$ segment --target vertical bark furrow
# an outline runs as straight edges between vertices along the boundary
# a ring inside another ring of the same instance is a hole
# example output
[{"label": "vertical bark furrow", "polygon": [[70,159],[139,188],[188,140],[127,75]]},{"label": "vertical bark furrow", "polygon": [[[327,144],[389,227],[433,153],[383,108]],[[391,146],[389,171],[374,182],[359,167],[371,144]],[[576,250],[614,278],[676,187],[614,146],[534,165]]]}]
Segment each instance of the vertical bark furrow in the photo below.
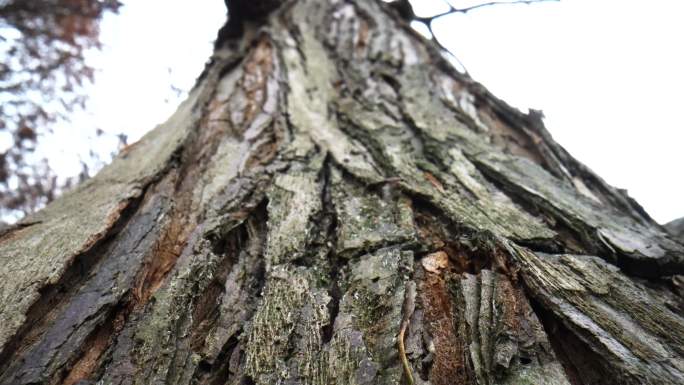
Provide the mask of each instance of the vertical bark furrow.
[{"label": "vertical bark furrow", "polygon": [[225,301],[242,301],[254,295],[252,282],[230,273],[236,266],[258,280],[260,263],[248,268],[236,260],[261,257],[261,251],[241,254],[242,242],[224,244],[221,240],[240,232],[240,226],[265,196],[265,192],[254,190],[268,181],[273,170],[269,169],[278,153],[283,136],[279,129],[279,123],[272,117],[278,106],[278,86],[273,76],[277,68],[270,41],[262,35],[253,49],[245,58],[240,68],[221,72],[223,77],[215,80],[218,86],[211,98],[202,106],[208,118],[202,120],[199,131],[185,155],[187,168],[182,169],[175,199],[183,219],[182,227],[187,235],[192,231],[191,241],[175,254],[175,263],[163,264],[163,280],[143,279],[143,283],[156,282],[149,306],[143,306],[135,315],[136,322],[124,331],[122,342],[111,354],[118,359],[104,371],[103,381],[187,383],[196,377],[213,382],[216,372],[237,374],[239,367],[214,362],[226,348],[239,357],[240,349],[235,350],[235,340],[241,329],[228,324],[233,331],[228,336],[216,335],[217,328],[231,321],[246,320],[250,311],[248,306],[243,312],[233,313],[219,306],[225,296],[224,286],[241,288],[242,293],[229,293]]},{"label": "vertical bark furrow", "polygon": [[432,383],[484,384],[503,383],[515,384],[529,383],[568,384],[562,365],[555,355],[539,321],[534,314],[517,279],[514,271],[490,234],[480,234],[452,228],[428,212],[421,213],[417,222],[420,227],[421,240],[431,246],[431,251],[421,258],[417,274],[420,300],[417,309],[422,313],[421,329],[426,341],[425,356],[416,355],[413,360],[416,373],[428,362],[427,372],[422,378]]}]

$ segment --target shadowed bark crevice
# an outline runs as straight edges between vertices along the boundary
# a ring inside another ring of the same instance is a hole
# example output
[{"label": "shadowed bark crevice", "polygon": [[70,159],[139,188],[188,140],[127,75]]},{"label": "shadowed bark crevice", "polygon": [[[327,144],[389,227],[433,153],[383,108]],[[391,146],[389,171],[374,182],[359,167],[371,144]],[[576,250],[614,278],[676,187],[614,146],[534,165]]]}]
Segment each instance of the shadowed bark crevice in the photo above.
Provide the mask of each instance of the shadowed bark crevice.
[{"label": "shadowed bark crevice", "polygon": [[40,289],[40,298],[26,311],[26,319],[23,325],[7,343],[0,354],[0,377],[1,379],[10,364],[17,359],[29,348],[30,344],[39,339],[59,312],[89,277],[93,269],[108,253],[116,239],[116,235],[122,231],[138,211],[139,207],[145,196],[144,190],[140,196],[128,202],[118,218],[106,235],[88,251],[75,257],[58,282],[46,286]]},{"label": "shadowed bark crevice", "polygon": [[332,159],[328,156],[325,161],[322,171],[323,183],[322,196],[321,198],[323,205],[321,212],[327,220],[323,222],[326,226],[323,238],[319,240],[319,247],[326,247],[328,251],[325,259],[328,261],[328,281],[328,293],[330,297],[327,307],[329,314],[329,322],[321,327],[321,340],[323,344],[330,344],[334,334],[334,325],[340,309],[340,301],[343,293],[340,286],[341,272],[345,267],[347,260],[339,257],[336,250],[338,227],[339,226],[332,195],[332,190],[331,171],[334,166]]},{"label": "shadowed bark crevice", "polygon": [[587,347],[575,334],[571,332],[558,320],[554,318],[552,314],[544,309],[545,308],[532,299],[531,304],[537,316],[541,322],[555,352],[559,359],[572,385],[607,384],[616,384],[621,383],[622,379],[618,379],[611,375],[602,365],[603,359]]}]

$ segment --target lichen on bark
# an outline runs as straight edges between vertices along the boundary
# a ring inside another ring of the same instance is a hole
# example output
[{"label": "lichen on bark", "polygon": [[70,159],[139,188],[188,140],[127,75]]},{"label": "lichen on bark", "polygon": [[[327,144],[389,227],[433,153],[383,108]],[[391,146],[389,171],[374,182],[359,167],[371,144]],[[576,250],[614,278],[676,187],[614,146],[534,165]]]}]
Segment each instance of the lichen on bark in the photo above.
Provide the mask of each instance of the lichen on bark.
[{"label": "lichen on bark", "polygon": [[0,384],[304,384],[678,384],[684,382],[684,328],[682,292],[684,245],[658,225],[623,191],[609,186],[555,143],[543,126],[539,112],[521,113],[490,94],[484,87],[449,67],[437,48],[417,34],[382,1],[358,0],[234,1],[232,19],[220,33],[215,52],[189,98],[171,119],[151,132],[91,181],[0,235]]}]

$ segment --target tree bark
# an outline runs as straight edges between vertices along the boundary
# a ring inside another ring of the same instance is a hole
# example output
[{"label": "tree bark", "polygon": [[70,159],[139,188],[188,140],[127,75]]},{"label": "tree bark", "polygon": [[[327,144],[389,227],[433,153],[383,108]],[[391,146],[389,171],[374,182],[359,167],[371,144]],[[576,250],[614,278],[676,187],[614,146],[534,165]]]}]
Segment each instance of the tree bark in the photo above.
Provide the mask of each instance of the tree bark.
[{"label": "tree bark", "polygon": [[684,218],[680,218],[670,222],[665,225],[666,230],[676,239],[681,240],[679,241],[684,241]]},{"label": "tree bark", "polygon": [[433,45],[413,32],[404,21],[381,1],[301,0],[282,4],[265,0],[263,10],[237,15],[221,35],[212,58],[189,97],[171,118],[124,152],[93,179],[0,235],[0,384],[610,384],[684,384],[684,324],[681,280],[684,246],[661,228],[623,191],[611,187],[556,144],[545,129],[539,112],[521,113],[490,94],[484,87],[453,70]]}]

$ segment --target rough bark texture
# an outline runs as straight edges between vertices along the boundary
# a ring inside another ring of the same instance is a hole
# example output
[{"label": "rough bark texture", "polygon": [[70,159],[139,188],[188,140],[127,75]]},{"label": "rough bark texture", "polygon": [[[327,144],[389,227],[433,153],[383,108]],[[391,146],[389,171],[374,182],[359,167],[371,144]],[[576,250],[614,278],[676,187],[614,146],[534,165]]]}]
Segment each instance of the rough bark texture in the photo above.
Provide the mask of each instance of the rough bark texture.
[{"label": "rough bark texture", "polygon": [[665,227],[670,234],[677,239],[684,242],[684,218],[680,218],[670,222],[665,225]]},{"label": "rough bark texture", "polygon": [[379,1],[298,0],[273,9],[273,0],[223,29],[211,60],[190,96],[171,117],[75,191],[0,234],[0,384],[460,384],[684,384],[684,323],[680,273],[684,272],[684,249],[622,191],[609,186],[550,139],[538,113],[521,114],[487,92],[482,86],[452,70],[435,49]]}]

